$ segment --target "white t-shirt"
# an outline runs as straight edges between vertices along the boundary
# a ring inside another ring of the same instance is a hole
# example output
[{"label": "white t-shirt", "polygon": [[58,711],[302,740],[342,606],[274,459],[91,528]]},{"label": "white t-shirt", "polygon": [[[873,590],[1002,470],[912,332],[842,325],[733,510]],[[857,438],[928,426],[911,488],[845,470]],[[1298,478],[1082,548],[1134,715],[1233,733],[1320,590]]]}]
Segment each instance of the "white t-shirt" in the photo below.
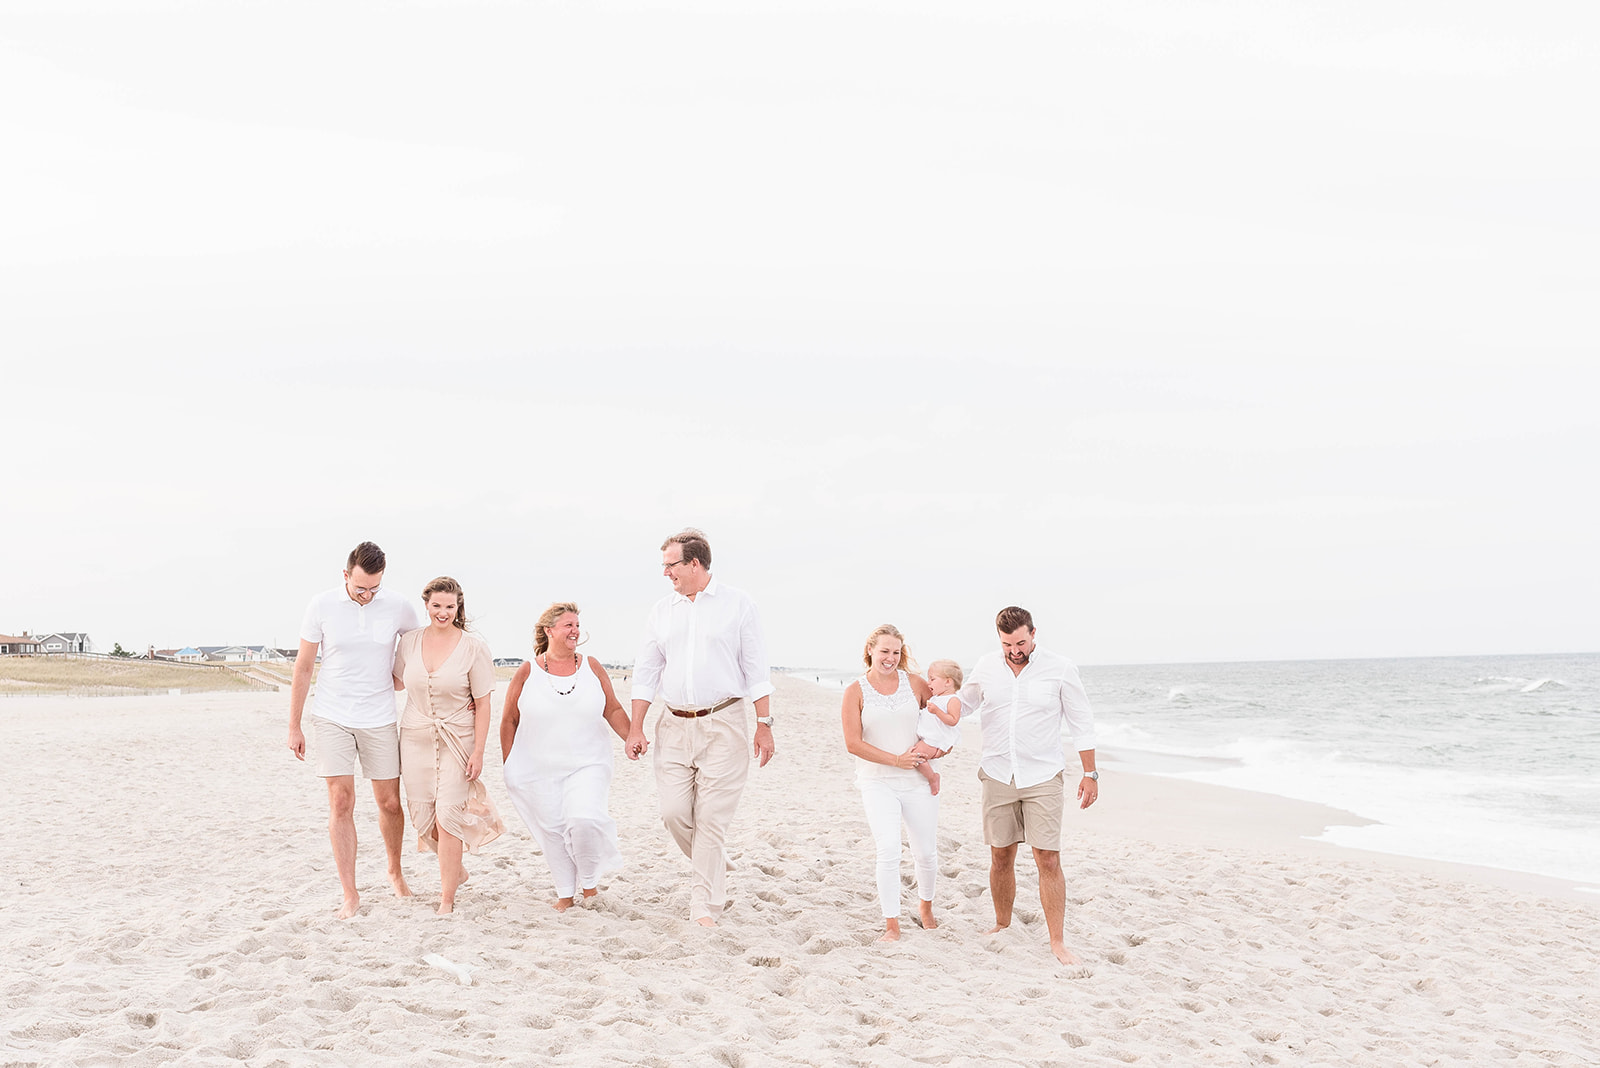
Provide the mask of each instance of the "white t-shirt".
[{"label": "white t-shirt", "polygon": [[315,715],[345,727],[359,729],[388,726],[397,720],[393,673],[398,635],[421,626],[420,614],[410,598],[381,588],[368,605],[360,605],[342,585],[312,598],[300,627],[300,639],[320,644],[321,663],[312,710]]}]

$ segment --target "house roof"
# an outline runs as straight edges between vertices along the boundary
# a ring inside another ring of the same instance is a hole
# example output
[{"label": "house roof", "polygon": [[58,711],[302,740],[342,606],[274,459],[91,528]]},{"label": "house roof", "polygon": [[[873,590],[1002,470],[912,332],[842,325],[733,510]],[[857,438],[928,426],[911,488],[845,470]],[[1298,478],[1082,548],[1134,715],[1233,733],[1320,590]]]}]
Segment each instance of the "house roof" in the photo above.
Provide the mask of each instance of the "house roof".
[{"label": "house roof", "polygon": [[75,641],[87,640],[89,636],[85,633],[77,632],[54,632],[45,636],[39,640],[45,640],[51,638],[58,638],[69,641]]},{"label": "house roof", "polygon": [[0,634],[0,641],[8,644],[17,643],[32,644],[42,640],[32,636],[17,636]]}]

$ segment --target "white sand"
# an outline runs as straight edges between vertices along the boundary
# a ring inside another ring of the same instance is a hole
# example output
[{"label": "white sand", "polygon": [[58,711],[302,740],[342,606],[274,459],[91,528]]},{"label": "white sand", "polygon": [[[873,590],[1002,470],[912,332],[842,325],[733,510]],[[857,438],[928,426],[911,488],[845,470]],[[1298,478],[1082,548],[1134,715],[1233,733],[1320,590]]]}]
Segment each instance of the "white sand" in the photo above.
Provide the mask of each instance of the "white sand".
[{"label": "white sand", "polygon": [[[496,752],[485,775],[512,831],[475,859],[454,918],[436,919],[437,864],[406,841],[414,901],[388,895],[370,789],[358,782],[360,916],[339,922],[322,782],[284,749],[287,693],[128,698],[13,698],[0,703],[0,733],[13,757],[6,775],[0,927],[3,1065],[486,1063],[689,1065],[1529,1064],[1600,1065],[1600,907],[1533,880],[1521,892],[1438,865],[1396,863],[1296,841],[1338,814],[1271,798],[1109,772],[1099,807],[1069,821],[1067,934],[1086,967],[1060,968],[1049,955],[1030,861],[1020,864],[1017,925],[994,938],[977,805],[975,738],[946,760],[938,931],[919,930],[909,887],[904,942],[881,947],[867,832],[839,734],[836,695],[784,678],[777,696],[779,758],[752,778],[733,835],[732,905],[719,929],[705,932],[687,923],[687,866],[659,825],[650,765],[620,760],[612,802],[628,864],[590,908],[555,914],[548,873],[506,798]],[[432,954],[472,968],[472,986],[424,959]]]}]

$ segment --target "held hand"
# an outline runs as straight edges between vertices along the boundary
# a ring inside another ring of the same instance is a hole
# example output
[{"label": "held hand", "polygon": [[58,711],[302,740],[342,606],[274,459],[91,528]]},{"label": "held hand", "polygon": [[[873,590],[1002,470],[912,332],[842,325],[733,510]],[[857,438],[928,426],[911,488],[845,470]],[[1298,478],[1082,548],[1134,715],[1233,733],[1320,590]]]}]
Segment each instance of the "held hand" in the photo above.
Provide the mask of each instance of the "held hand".
[{"label": "held hand", "polygon": [[629,760],[637,760],[648,751],[649,744],[644,735],[642,730],[630,730],[625,746],[625,752]]},{"label": "held hand", "polygon": [[481,773],[484,761],[484,757],[482,753],[475,752],[469,758],[466,765],[466,777],[469,782],[476,781]]},{"label": "held hand", "polygon": [[1098,795],[1098,782],[1086,778],[1081,778],[1077,790],[1077,796],[1080,802],[1080,809],[1086,809],[1096,802]]},{"label": "held hand", "polygon": [[753,754],[758,760],[758,767],[764,767],[775,754],[775,745],[770,728],[763,724],[759,724],[755,730],[753,742]]},{"label": "held hand", "polygon": [[305,756],[305,738],[302,730],[293,726],[289,731],[288,742],[288,747],[298,760],[304,761]]}]

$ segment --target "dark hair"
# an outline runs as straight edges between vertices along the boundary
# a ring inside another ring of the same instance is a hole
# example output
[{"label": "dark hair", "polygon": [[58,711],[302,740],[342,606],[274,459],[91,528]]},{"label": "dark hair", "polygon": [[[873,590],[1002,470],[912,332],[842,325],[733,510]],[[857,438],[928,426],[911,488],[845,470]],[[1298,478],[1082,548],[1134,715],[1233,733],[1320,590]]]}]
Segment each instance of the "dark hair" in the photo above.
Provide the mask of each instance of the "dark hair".
[{"label": "dark hair", "polygon": [[1002,634],[1010,634],[1022,627],[1026,627],[1031,634],[1034,630],[1033,618],[1028,610],[1015,606],[1008,606],[998,613],[995,622],[998,632]]},{"label": "dark hair", "polygon": [[455,595],[457,599],[457,610],[453,622],[456,627],[464,631],[468,629],[464,600],[464,593],[459,583],[449,576],[441,576],[429,582],[422,591],[422,597],[425,606],[434,593],[447,593]]},{"label": "dark hair", "polygon": [[711,552],[708,540],[703,532],[694,528],[688,528],[668,538],[660,547],[663,551],[671,544],[676,543],[682,545],[682,557],[685,562],[698,560],[707,571],[711,566]]},{"label": "dark hair", "polygon": [[346,571],[353,571],[358,567],[369,575],[378,575],[386,569],[386,558],[383,551],[375,542],[365,541],[352,550],[347,560]]},{"label": "dark hair", "polygon": [[580,615],[578,605],[570,602],[559,602],[551,605],[540,616],[536,624],[534,638],[535,656],[543,654],[549,649],[549,636],[547,630],[565,614]]}]

